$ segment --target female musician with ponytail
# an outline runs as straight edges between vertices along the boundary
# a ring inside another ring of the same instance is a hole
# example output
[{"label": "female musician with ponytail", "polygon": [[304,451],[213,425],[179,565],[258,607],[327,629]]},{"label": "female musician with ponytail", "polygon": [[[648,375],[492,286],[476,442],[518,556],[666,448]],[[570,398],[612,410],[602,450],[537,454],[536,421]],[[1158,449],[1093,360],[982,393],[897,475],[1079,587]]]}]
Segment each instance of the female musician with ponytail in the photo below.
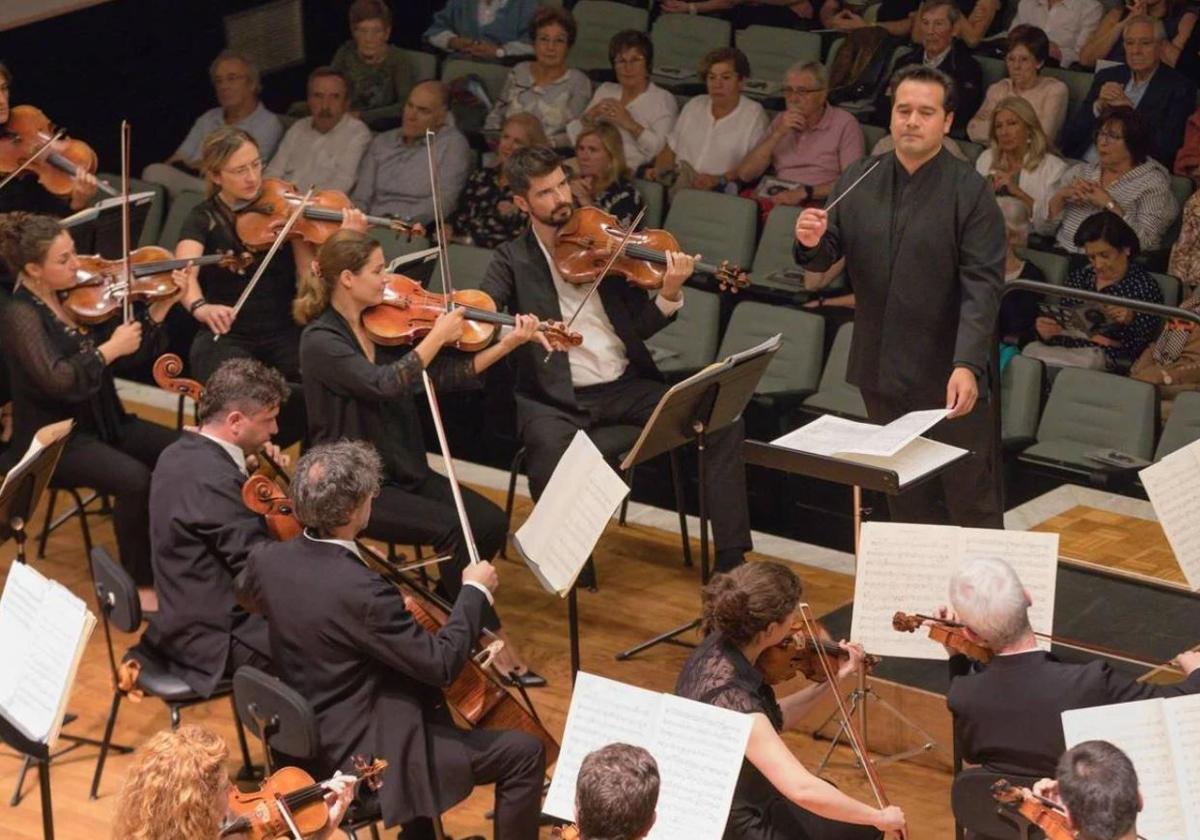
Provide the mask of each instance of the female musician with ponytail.
[{"label": "female musician with ponytail", "polygon": [[[800,602],[801,582],[786,565],[770,562],[746,563],[727,573],[715,575],[703,592],[703,628],[707,636],[685,664],[675,688],[676,695],[751,715],[753,725],[724,837],[731,840],[862,840],[879,836],[879,831],[898,831],[906,825],[903,812],[897,807],[874,808],[853,799],[811,773],[798,761],[779,735],[802,719],[827,689],[822,685],[811,686],[779,699],[754,664],[763,651],[778,644],[793,633],[794,614]],[[843,679],[862,667],[863,653],[860,646],[841,644],[850,654],[836,675]]]},{"label": "female musician with ponytail", "polygon": [[[372,442],[383,459],[383,484],[365,532],[368,537],[401,544],[431,544],[440,552],[451,553],[453,558],[442,565],[439,589],[452,602],[461,588],[461,576],[470,559],[447,479],[428,468],[421,427],[413,398],[425,368],[439,390],[478,387],[480,373],[531,338],[551,347],[537,330],[538,318],[517,315],[515,328],[491,346],[473,355],[441,351],[461,337],[464,312],[460,309],[440,316],[427,336],[410,348],[375,346],[360,321],[364,309],[382,302],[387,279],[380,244],[362,232],[342,229],[320,247],[312,276],[307,274],[293,308],[294,318],[305,326],[299,347],[309,434],[313,444],[346,439]],[[507,523],[502,510],[482,496],[463,487],[464,502],[481,559],[492,559],[506,539]],[[526,685],[543,685],[545,681],[527,669],[507,644],[496,662],[502,674],[514,673]],[[495,611],[489,604],[483,624],[503,637]]]}]

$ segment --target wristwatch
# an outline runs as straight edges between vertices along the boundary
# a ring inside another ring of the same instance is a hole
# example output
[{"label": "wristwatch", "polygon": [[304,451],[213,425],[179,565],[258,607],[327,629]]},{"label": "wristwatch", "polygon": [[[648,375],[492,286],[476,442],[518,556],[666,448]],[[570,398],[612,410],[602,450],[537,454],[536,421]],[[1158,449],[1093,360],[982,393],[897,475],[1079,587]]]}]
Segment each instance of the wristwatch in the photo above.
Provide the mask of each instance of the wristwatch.
[{"label": "wristwatch", "polygon": [[1110,199],[1105,205],[1104,209],[1109,212],[1115,212],[1116,206],[1116,202]]}]

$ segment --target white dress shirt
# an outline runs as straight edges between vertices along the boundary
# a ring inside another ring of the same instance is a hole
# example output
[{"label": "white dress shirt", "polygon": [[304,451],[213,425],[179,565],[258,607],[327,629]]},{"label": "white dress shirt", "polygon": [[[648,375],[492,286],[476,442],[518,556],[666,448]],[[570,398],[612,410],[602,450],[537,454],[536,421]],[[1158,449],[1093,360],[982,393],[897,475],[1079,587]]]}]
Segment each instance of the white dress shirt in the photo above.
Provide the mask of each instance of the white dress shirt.
[{"label": "white dress shirt", "polygon": [[346,113],[331,130],[323,133],[313,128],[312,116],[299,120],[289,129],[265,172],[266,177],[278,177],[293,183],[301,190],[307,190],[311,187],[349,192],[354,185],[360,161],[371,140],[371,132],[361,120]]},{"label": "white dress shirt", "polygon": [[[618,129],[623,140],[623,149],[627,166],[633,171],[654,159],[666,143],[679,112],[678,105],[673,94],[651,82],[645,90],[626,105],[626,109],[634,120],[643,126],[643,131],[635,138],[632,133],[623,128]],[[589,109],[601,101],[607,99],[621,100],[622,90],[620,84],[613,82],[605,82],[599,86],[588,105]],[[568,123],[567,130],[572,146],[583,132],[584,126],[581,118]]]},{"label": "white dress shirt", "polygon": [[248,471],[246,463],[246,456],[242,449],[237,445],[224,440],[206,431],[199,431],[200,435],[216,443],[225,451],[238,467],[244,475],[248,475]]},{"label": "white dress shirt", "polygon": [[1097,27],[1104,13],[1104,7],[1095,0],[1062,0],[1051,7],[1047,0],[1020,0],[1017,12],[1009,29],[1020,24],[1028,24],[1043,30],[1052,44],[1056,44],[1061,52],[1061,67],[1066,68],[1078,61],[1080,52]]},{"label": "white dress shirt", "polygon": [[667,141],[678,160],[687,163],[698,173],[712,175],[723,175],[733,169],[761,140],[767,131],[769,119],[761,105],[743,96],[734,110],[718,120],[713,117],[710,97],[706,94],[693,97],[683,108]]}]

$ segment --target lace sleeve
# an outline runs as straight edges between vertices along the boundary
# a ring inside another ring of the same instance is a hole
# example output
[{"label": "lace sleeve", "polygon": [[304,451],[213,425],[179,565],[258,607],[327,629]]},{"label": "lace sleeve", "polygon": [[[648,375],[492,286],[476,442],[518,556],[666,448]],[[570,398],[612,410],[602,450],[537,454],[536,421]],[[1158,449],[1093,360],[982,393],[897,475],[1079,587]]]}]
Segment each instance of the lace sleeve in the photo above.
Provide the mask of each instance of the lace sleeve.
[{"label": "lace sleeve", "polygon": [[3,325],[4,349],[26,373],[33,384],[44,396],[70,403],[83,402],[97,393],[102,385],[106,364],[91,337],[85,337],[77,353],[66,355],[53,344],[36,309],[27,303],[13,302],[4,308],[0,321]]}]

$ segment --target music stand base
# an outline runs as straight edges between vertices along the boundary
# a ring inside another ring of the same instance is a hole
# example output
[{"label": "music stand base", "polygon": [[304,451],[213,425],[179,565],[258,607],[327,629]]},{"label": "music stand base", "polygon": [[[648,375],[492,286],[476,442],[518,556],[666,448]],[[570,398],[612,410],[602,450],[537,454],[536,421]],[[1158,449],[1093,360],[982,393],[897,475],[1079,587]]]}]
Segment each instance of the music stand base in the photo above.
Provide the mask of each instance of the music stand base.
[{"label": "music stand base", "polygon": [[[23,798],[24,794],[23,788],[27,773],[35,763],[48,763],[83,746],[93,746],[98,748],[102,746],[102,741],[86,737],[60,733],[60,739],[70,741],[70,745],[50,755],[46,762],[42,762],[29,756],[24,756],[22,766],[18,773],[16,783],[9,804],[11,808],[19,805]],[[134,747],[126,745],[110,744],[110,750],[123,754],[133,753]],[[64,719],[64,725],[76,719],[75,714],[67,714]]]},{"label": "music stand base", "polygon": [[[872,700],[889,713],[904,726],[918,733],[925,741],[919,745],[897,753],[870,759],[871,763],[876,767],[882,767],[937,750],[948,755],[945,749],[930,733],[888,701],[883,698],[868,685],[861,683],[851,692],[848,712],[852,719],[856,712],[862,711],[864,718],[867,705]],[[826,768],[836,748],[846,734],[846,722],[843,721],[831,739],[829,747],[819,763],[815,772],[819,774]],[[836,717],[836,711],[811,733],[814,740],[825,740],[822,730]],[[866,728],[861,733],[864,743],[870,751]],[[854,763],[860,769],[864,769],[857,756]]]},{"label": "music stand base", "polygon": [[672,644],[684,647],[695,648],[694,644],[682,641],[676,637],[699,627],[700,619],[695,619],[690,622],[670,630],[618,653],[615,658],[619,661],[625,661],[650,648],[659,644]]}]

